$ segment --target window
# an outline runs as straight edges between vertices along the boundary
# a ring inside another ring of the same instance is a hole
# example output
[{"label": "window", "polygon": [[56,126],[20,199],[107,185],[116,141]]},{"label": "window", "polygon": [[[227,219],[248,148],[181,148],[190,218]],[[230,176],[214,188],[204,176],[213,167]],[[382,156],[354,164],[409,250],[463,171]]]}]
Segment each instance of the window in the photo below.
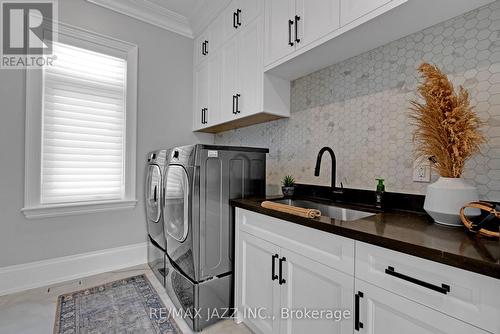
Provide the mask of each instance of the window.
[{"label": "window", "polygon": [[42,126],[41,197],[41,204],[124,199],[124,159],[126,76],[126,60],[59,43],[55,43],[54,52],[58,58],[54,66],[46,67],[43,74],[44,86]]},{"label": "window", "polygon": [[53,53],[57,58],[52,66],[27,71],[26,175],[25,204],[23,211],[28,218],[75,214],[135,206],[135,154],[137,46],[59,24],[59,40],[53,44]]}]

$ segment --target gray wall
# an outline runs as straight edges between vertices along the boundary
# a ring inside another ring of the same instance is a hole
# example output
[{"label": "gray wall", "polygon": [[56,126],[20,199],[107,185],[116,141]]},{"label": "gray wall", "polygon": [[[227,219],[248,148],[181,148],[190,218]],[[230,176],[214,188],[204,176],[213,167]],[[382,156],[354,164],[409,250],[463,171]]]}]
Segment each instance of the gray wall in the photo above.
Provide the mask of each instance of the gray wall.
[{"label": "gray wall", "polygon": [[144,158],[147,152],[154,149],[198,142],[213,142],[212,135],[197,136],[191,132],[192,104],[192,40],[80,0],[59,0],[59,20],[72,25],[137,44],[139,48],[137,179],[137,190],[138,206],[133,210],[122,210],[68,217],[27,220],[19,210],[23,207],[25,102],[24,75],[21,70],[0,70],[0,154],[0,267],[137,243],[146,241],[146,234],[143,193]]},{"label": "gray wall", "polygon": [[280,180],[286,174],[293,174],[299,182],[326,185],[330,182],[330,164],[326,156],[321,176],[317,179],[313,174],[316,155],[322,146],[332,146],[337,156],[338,180],[348,187],[366,189],[375,189],[376,183],[375,178],[386,178],[387,190],[414,193],[424,193],[427,183],[412,182],[413,160],[412,128],[409,123],[409,101],[415,98],[416,85],[419,79],[416,69],[424,61],[436,64],[448,74],[454,83],[468,89],[480,118],[488,124],[483,129],[490,142],[468,163],[464,177],[469,182],[477,186],[481,197],[486,199],[500,200],[500,0],[487,6],[429,28],[296,80],[292,83],[291,106],[291,118],[222,133],[216,136],[216,144],[227,144],[265,146],[270,148],[267,174],[270,193],[278,193]]}]

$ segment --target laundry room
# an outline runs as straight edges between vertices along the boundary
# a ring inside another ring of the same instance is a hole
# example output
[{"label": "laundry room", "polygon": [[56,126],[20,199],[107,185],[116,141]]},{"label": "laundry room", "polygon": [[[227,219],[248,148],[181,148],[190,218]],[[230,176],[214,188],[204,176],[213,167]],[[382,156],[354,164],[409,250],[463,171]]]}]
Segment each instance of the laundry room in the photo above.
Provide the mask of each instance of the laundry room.
[{"label": "laundry room", "polygon": [[500,122],[500,0],[1,0],[0,13],[0,334],[90,333],[187,334],[191,333],[244,334],[287,333],[500,334]]}]

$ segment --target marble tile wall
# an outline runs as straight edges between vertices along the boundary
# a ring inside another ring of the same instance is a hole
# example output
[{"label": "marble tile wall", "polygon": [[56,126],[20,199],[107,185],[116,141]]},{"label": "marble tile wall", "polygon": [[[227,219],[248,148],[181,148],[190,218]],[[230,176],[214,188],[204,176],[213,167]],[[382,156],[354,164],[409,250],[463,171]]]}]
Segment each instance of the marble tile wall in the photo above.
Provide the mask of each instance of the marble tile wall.
[{"label": "marble tile wall", "polygon": [[447,73],[456,85],[462,85],[469,90],[477,112],[486,124],[484,131],[489,141],[475,157],[468,162],[464,177],[471,183],[477,185],[481,198],[500,201],[500,0],[491,4],[408,36],[363,54],[323,69],[292,82],[291,107],[291,118],[252,126],[217,134],[215,140],[216,144],[270,147],[267,174],[270,194],[279,193],[279,183],[283,175],[291,174],[301,183],[328,185],[330,181],[330,163],[325,155],[321,177],[313,177],[316,154],[324,146],[333,147],[337,158],[337,180],[347,187],[363,189],[374,189],[376,184],[375,178],[385,178],[388,191],[412,193],[425,193],[426,184],[412,181],[413,159],[412,129],[408,117],[409,100],[414,99],[419,78],[416,69],[424,61],[436,64]]}]

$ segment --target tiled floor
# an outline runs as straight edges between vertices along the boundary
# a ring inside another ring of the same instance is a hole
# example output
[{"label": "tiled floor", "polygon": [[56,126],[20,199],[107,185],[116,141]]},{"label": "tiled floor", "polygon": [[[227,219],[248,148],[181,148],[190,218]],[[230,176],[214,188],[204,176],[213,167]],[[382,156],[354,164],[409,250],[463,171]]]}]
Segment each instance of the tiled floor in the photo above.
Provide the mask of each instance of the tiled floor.
[{"label": "tiled floor", "polygon": [[[123,278],[145,273],[153,285],[168,308],[173,306],[165,291],[149,269],[148,265],[144,265],[92,276],[47,287],[34,289],[27,291],[0,297],[0,333],[31,334],[49,334],[53,332],[57,299],[59,295],[91,287]],[[253,333],[243,325],[236,325],[232,320],[226,320],[204,329],[202,333],[215,334],[249,334]],[[182,319],[175,319],[184,334],[193,333]]]}]

